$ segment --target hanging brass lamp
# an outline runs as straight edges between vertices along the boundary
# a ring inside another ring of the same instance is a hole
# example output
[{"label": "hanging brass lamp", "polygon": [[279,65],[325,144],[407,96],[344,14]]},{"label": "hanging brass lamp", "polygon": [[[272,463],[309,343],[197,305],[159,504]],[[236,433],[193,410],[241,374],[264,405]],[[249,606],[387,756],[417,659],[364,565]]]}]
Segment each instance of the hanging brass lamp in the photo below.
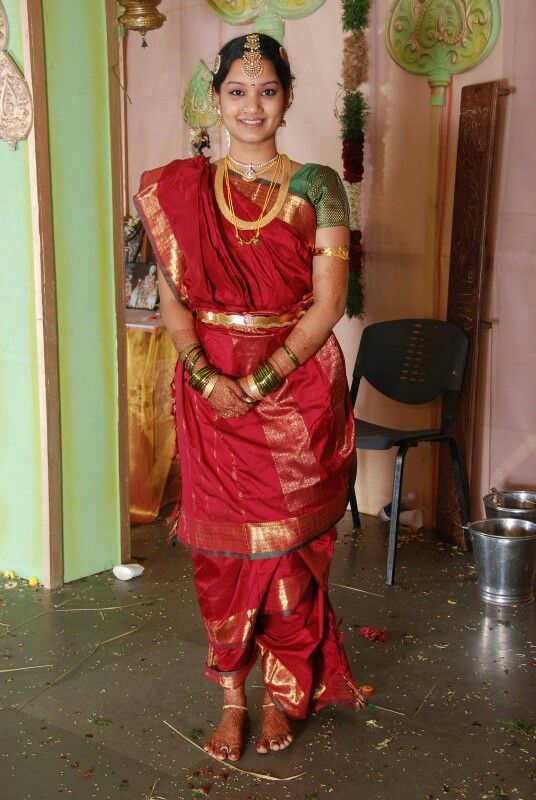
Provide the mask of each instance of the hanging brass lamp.
[{"label": "hanging brass lamp", "polygon": [[119,22],[125,29],[137,31],[142,35],[142,47],[148,46],[145,37],[147,31],[157,29],[161,27],[166,19],[165,15],[158,11],[156,7],[161,3],[161,0],[118,0],[119,4],[125,8],[125,12],[119,17]]}]

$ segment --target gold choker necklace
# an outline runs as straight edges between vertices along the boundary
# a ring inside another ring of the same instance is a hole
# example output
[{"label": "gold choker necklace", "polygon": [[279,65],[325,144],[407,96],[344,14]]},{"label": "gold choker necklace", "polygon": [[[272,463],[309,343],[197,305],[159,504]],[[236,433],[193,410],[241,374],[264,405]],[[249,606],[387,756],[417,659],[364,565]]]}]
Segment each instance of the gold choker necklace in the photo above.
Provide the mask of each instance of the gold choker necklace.
[{"label": "gold choker necklace", "polygon": [[[291,174],[291,162],[286,155],[278,154],[274,174],[270,182],[259,218],[255,221],[244,220],[236,216],[233,204],[227,157],[217,164],[215,179],[215,193],[218,206],[224,217],[234,226],[236,239],[242,245],[246,244],[257,245],[260,239],[259,231],[273,220],[278,214],[282,208],[287,196]],[[275,188],[280,172],[282,176],[280,182],[277,196],[271,209],[266,214],[265,212]],[[254,236],[250,240],[243,239],[238,230],[255,230]],[[224,192],[224,182],[227,192],[227,199]]]}]

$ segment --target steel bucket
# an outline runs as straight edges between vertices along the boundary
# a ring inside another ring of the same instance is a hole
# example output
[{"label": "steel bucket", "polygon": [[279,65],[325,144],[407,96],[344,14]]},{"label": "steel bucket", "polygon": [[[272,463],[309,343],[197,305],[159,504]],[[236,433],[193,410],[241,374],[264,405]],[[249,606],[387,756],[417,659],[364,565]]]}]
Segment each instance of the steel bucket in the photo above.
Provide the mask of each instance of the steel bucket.
[{"label": "steel bucket", "polygon": [[527,520],[536,523],[536,492],[521,491],[521,490],[501,492],[495,489],[491,489],[491,492],[483,498],[484,505],[487,518],[518,518]]},{"label": "steel bucket", "polygon": [[536,524],[526,520],[511,518],[493,518],[474,522],[466,527],[471,537],[473,553],[477,570],[480,598],[486,602],[502,605],[534,602],[534,582],[536,571]]}]

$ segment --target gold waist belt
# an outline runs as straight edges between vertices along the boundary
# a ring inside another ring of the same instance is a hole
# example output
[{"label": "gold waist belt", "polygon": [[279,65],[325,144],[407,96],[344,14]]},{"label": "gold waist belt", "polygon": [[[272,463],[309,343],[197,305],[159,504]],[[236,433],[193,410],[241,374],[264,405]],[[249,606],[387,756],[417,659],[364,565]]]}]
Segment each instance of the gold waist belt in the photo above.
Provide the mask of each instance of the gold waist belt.
[{"label": "gold waist belt", "polygon": [[205,323],[212,324],[241,329],[284,327],[293,324],[299,320],[305,312],[302,310],[281,315],[267,316],[247,313],[243,314],[236,313],[228,314],[221,312],[217,312],[200,309],[196,309],[195,315],[198,320]]}]

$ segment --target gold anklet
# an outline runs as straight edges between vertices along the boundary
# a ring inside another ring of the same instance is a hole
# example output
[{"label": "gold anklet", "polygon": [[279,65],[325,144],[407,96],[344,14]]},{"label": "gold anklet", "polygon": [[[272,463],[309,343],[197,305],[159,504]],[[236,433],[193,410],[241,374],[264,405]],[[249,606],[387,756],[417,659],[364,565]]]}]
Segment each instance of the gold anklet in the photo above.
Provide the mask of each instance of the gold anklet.
[{"label": "gold anklet", "polygon": [[242,705],[232,704],[224,704],[223,707],[223,709],[234,708],[243,710],[247,710],[247,707]]}]

